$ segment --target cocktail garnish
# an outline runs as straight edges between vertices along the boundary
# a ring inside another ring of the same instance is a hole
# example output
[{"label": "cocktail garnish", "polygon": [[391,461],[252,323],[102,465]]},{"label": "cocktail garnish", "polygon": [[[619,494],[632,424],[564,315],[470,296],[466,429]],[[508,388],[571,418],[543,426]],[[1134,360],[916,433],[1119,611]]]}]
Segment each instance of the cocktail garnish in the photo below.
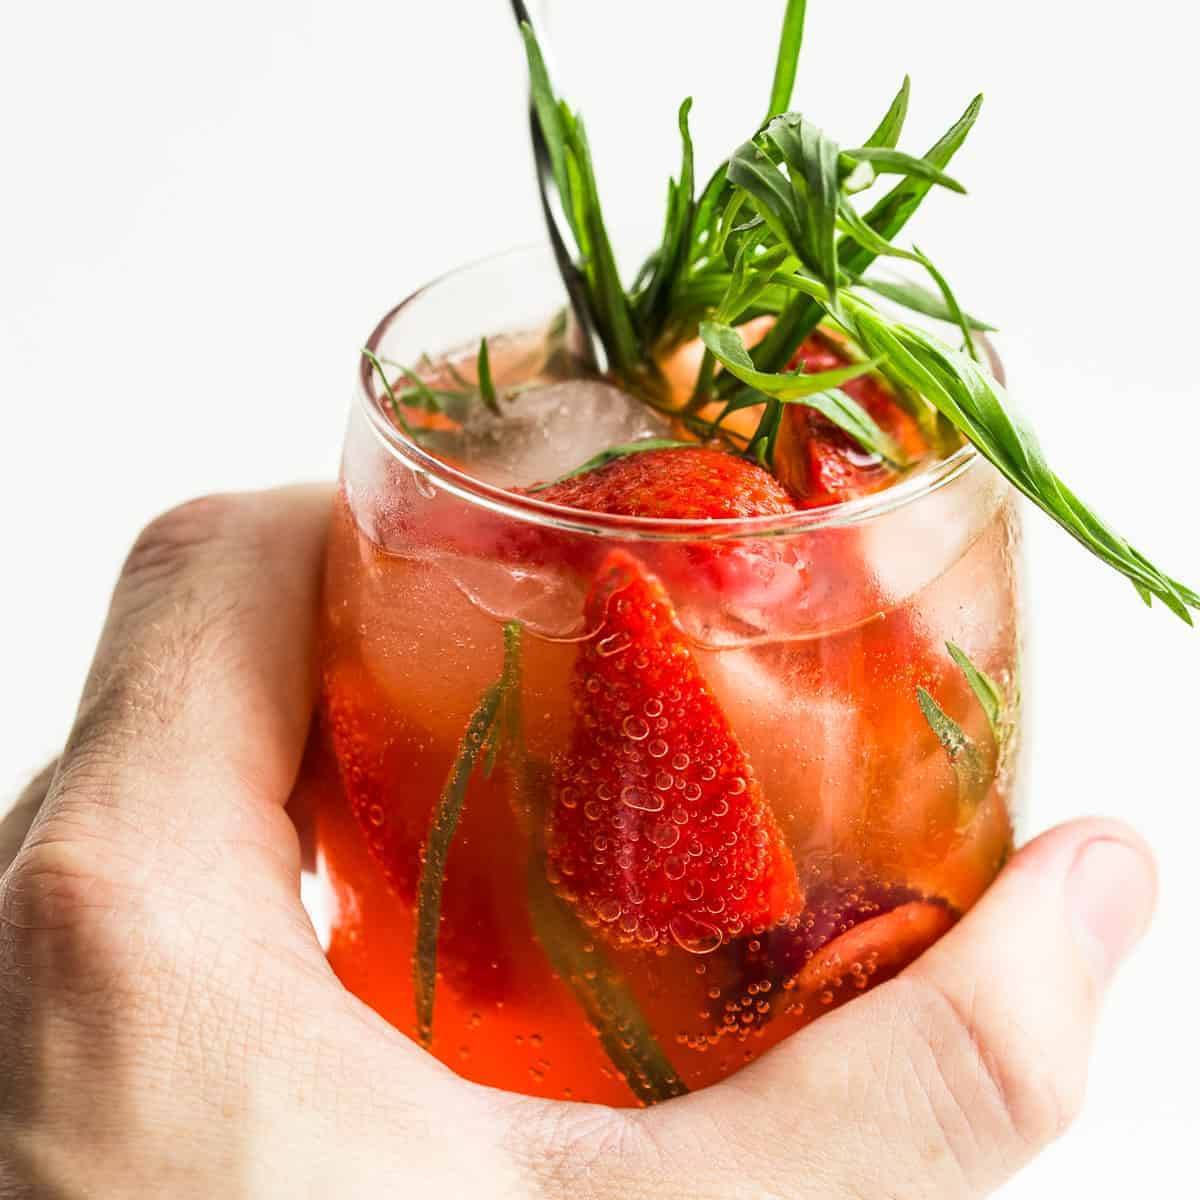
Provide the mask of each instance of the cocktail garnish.
[{"label": "cocktail garnish", "polygon": [[[1049,467],[1029,425],[1012,414],[1004,388],[979,360],[974,334],[986,325],[967,316],[943,274],[922,251],[893,243],[931,188],[964,190],[945,170],[977,120],[982,98],[977,97],[930,151],[919,157],[897,150],[910,99],[907,79],[864,145],[844,148],[790,104],[806,9],[805,0],[788,0],[766,122],[715,173],[697,197],[688,100],[678,113],[684,152],[679,181],[670,181],[664,234],[628,290],[620,279],[603,217],[587,134],[579,115],[553,93],[533,31],[524,27],[533,96],[569,221],[594,321],[619,384],[705,441],[721,439],[774,471],[784,403],[814,408],[867,451],[890,459],[895,452],[878,424],[831,379],[807,381],[786,369],[807,337],[820,326],[835,328],[868,363],[831,373],[844,381],[873,368],[977,448],[1014,486],[1104,562],[1128,577],[1148,605],[1155,596],[1189,625],[1200,596],[1158,569],[1097,516]],[[707,348],[689,404],[680,409],[670,396],[659,364],[673,349],[700,335]],[[862,294],[869,289],[921,314],[948,321],[963,334],[959,350],[874,307]],[[909,260],[928,273],[933,290],[864,275],[880,256]],[[900,175],[901,181],[864,212],[851,199],[885,175]],[[727,437],[726,419],[750,407],[761,413],[749,437]],[[757,318],[771,318],[771,327],[752,350],[747,350],[735,329]],[[699,415],[716,400],[720,416]]]}]

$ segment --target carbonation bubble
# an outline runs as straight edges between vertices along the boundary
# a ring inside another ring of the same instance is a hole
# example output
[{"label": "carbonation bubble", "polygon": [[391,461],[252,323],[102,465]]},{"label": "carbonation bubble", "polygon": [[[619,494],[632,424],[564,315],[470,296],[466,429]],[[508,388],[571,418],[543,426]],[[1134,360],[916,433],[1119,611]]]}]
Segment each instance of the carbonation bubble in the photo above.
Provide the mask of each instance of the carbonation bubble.
[{"label": "carbonation bubble", "polygon": [[663,758],[667,753],[669,748],[666,742],[660,738],[651,742],[647,748],[650,755],[655,758]]},{"label": "carbonation bubble", "polygon": [[716,927],[686,914],[677,914],[670,922],[669,929],[673,939],[685,951],[695,954],[709,954],[721,946],[723,939],[721,931]]},{"label": "carbonation bubble", "polygon": [[600,803],[595,800],[589,800],[584,806],[584,815],[589,820],[597,820],[601,817],[603,809]]},{"label": "carbonation bubble", "polygon": [[732,795],[740,795],[746,791],[746,780],[739,776],[736,776],[729,781],[729,790]]},{"label": "carbonation bubble", "polygon": [[622,907],[619,901],[615,899],[605,899],[598,904],[596,911],[601,920],[608,922],[616,921],[622,914]]},{"label": "carbonation bubble", "polygon": [[621,797],[622,802],[630,808],[648,812],[657,812],[663,810],[665,802],[661,795],[652,793],[634,785],[628,785],[622,790]]},{"label": "carbonation bubble", "polygon": [[652,698],[645,703],[644,710],[647,717],[656,718],[662,714],[663,708],[662,702],[655,698]]},{"label": "carbonation bubble", "polygon": [[678,827],[668,822],[658,822],[646,834],[647,838],[655,845],[662,849],[669,849],[677,843],[680,836]]},{"label": "carbonation bubble", "polygon": [[672,768],[677,771],[685,771],[690,764],[690,757],[685,753],[680,752],[674,755],[671,762]]},{"label": "carbonation bubble", "polygon": [[371,825],[378,827],[384,824],[385,815],[382,806],[378,804],[371,804],[368,810],[368,819]]},{"label": "carbonation bubble", "polygon": [[717,818],[725,816],[729,811],[729,805],[726,799],[719,796],[712,806],[711,811],[712,815]]},{"label": "carbonation bubble", "polygon": [[622,728],[626,736],[635,741],[643,741],[649,734],[649,726],[640,716],[630,715],[625,718],[622,724]]},{"label": "carbonation bubble", "polygon": [[704,885],[702,881],[692,877],[685,886],[684,893],[687,899],[691,901],[699,901],[704,896]]},{"label": "carbonation bubble", "polygon": [[597,643],[596,650],[601,657],[612,657],[628,649],[630,644],[630,638],[623,631],[608,635]]},{"label": "carbonation bubble", "polygon": [[673,776],[666,772],[661,771],[656,775],[655,782],[655,788],[662,791],[670,791],[674,784],[674,780]]},{"label": "carbonation bubble", "polygon": [[664,872],[669,879],[676,880],[682,878],[686,871],[686,864],[684,859],[677,855],[672,855],[665,860],[663,867]]}]

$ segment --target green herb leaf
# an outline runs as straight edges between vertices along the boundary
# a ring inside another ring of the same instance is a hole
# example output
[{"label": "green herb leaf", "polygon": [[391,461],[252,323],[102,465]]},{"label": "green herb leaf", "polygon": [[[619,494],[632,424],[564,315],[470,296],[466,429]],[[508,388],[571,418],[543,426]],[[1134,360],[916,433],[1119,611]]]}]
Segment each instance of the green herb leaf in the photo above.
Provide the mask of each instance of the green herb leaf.
[{"label": "green herb leaf", "polygon": [[[894,442],[856,401],[838,389],[842,384],[874,370],[878,361],[869,361],[814,374],[770,374],[757,371],[736,329],[711,322],[702,322],[699,328],[700,339],[723,367],[762,394],[785,403],[802,403],[819,411],[871,453],[879,454],[893,463],[902,461],[903,456]],[[726,413],[745,406],[751,398],[740,398],[731,406],[727,406]],[[756,435],[755,442],[762,440]]]},{"label": "green herb leaf", "polygon": [[689,1091],[657,1042],[637,1004],[591,934],[549,884],[544,852],[531,855],[528,891],[530,914],[534,932],[554,972],[569,986],[594,1029],[606,1054],[639,1100],[649,1105],[685,1094]]},{"label": "green herb leaf", "polygon": [[413,962],[414,988],[418,1037],[426,1044],[431,1042],[437,970],[437,955],[446,864],[461,817],[469,781],[482,754],[486,771],[490,775],[505,741],[514,745],[519,733],[520,665],[520,624],[511,621],[504,629],[505,658],[500,679],[484,693],[468,725],[434,810],[423,849],[422,866],[417,888],[416,939]]},{"label": "green herb leaf", "polygon": [[878,174],[896,174],[938,185],[965,195],[966,188],[926,159],[913,156],[895,149],[881,146],[866,146],[843,151],[843,156],[857,162],[869,162]]},{"label": "green herb leaf", "polygon": [[947,650],[963,674],[985,713],[997,748],[1003,744],[1009,734],[1009,724],[1003,692],[991,677],[976,667],[962,650],[953,643],[947,642]]},{"label": "green herb leaf", "polygon": [[683,145],[683,154],[679,183],[670,182],[666,222],[660,247],[651,260],[652,266],[647,283],[637,302],[638,320],[648,340],[654,337],[665,325],[669,316],[672,297],[679,280],[687,268],[692,241],[692,224],[695,213],[695,196],[694,151],[689,125],[689,117],[693,102],[689,97],[680,108],[678,121]]},{"label": "green herb leaf", "polygon": [[369,361],[377,374],[384,388],[392,414],[401,430],[416,442],[415,433],[404,414],[403,408],[394,390],[393,386],[381,361],[370,349],[363,347],[362,352],[363,356]]},{"label": "green herb leaf", "polygon": [[907,115],[910,93],[910,78],[906,75],[899,91],[881,122],[864,145],[868,147],[877,147],[894,148],[898,143]]},{"label": "green herb leaf", "polygon": [[418,1037],[427,1045],[431,1043],[437,968],[437,954],[446,863],[463,810],[468,784],[478,759],[485,749],[502,697],[501,685],[497,683],[487,689],[469,722],[455,759],[435,807],[424,847],[422,866],[417,889],[416,930],[413,971]]},{"label": "green herb leaf", "polygon": [[[907,223],[933,185],[931,181],[920,178],[906,178],[881,199],[864,217],[865,222],[886,240],[893,240]],[[966,139],[977,120],[982,104],[982,96],[977,96],[954,125],[931,147],[924,157],[929,164],[940,169],[945,168]],[[843,269],[853,276],[860,276],[877,256],[849,239],[839,244],[839,261]]]},{"label": "green herb leaf", "polygon": [[532,927],[553,971],[570,987],[609,1058],[639,1100],[647,1105],[687,1093],[687,1088],[660,1047],[636,1001],[589,931],[549,883],[545,846],[545,799],[549,792],[551,775],[549,767],[528,757],[521,716],[521,626],[514,622],[505,626],[505,660],[500,682],[501,701],[493,726],[489,758],[494,766],[496,756],[502,753],[513,784],[512,800],[515,822],[529,836],[530,848],[527,899]]},{"label": "green herb leaf", "polygon": [[618,459],[634,454],[655,450],[696,448],[696,443],[662,438],[644,438],[632,442],[616,445],[598,453],[570,471],[554,480],[529,488],[528,492],[532,494],[548,489],[556,484],[590,472]]},{"label": "green herb leaf", "polygon": [[789,113],[775,119],[768,125],[764,135],[779,151],[791,177],[793,195],[790,209],[800,215],[801,236],[791,247],[799,259],[808,266],[825,286],[835,303],[839,279],[836,240],[836,227],[841,181],[838,146],[819,128],[800,114]]},{"label": "green herb leaf", "polygon": [[1128,577],[1145,600],[1154,595],[1186,623],[1193,624],[1188,608],[1200,607],[1195,594],[1160,571],[1085,505],[1050,468],[1034,433],[1024,421],[1010,413],[1005,390],[980,364],[915,327],[888,322],[862,301],[850,300],[850,320],[859,343],[871,354],[887,358],[889,369],[937,408],[1018,489],[1100,559]]},{"label": "green herb leaf", "polygon": [[993,772],[983,752],[956,722],[950,718],[925,688],[918,686],[917,697],[921,710],[927,722],[948,755],[957,780],[960,804],[960,826],[965,826],[974,814],[991,785]]},{"label": "green herb leaf", "polygon": [[[885,279],[874,276],[867,276],[857,280],[857,286],[866,288],[902,306],[926,316],[951,323],[956,323],[956,319],[942,295],[911,281]],[[995,332],[995,327],[975,317],[963,314],[970,329],[979,332]]]},{"label": "green herb leaf", "polygon": [[785,13],[766,121],[789,109],[794,89],[802,43],[806,12],[806,0],[788,0],[787,8]]},{"label": "green herb leaf", "polygon": [[487,337],[481,339],[477,360],[477,367],[478,389],[480,398],[485,407],[496,416],[501,415],[497,396],[491,373]]}]

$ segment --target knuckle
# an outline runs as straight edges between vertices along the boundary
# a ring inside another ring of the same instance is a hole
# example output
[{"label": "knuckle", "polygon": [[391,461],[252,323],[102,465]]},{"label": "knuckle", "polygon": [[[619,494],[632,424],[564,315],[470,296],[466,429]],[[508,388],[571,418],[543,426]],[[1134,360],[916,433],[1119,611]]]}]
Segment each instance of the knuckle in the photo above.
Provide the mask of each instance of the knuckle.
[{"label": "knuckle", "polygon": [[42,837],[23,849],[0,886],[0,924],[9,955],[35,988],[63,988],[91,995],[112,991],[112,984],[121,975],[133,920],[121,912],[119,889],[97,868],[98,848],[72,839],[50,840]]},{"label": "knuckle", "polygon": [[239,498],[229,495],[211,495],[192,500],[171,509],[152,520],[139,534],[126,560],[122,575],[125,580],[154,582],[172,578],[191,563],[197,552],[209,546],[222,536],[239,506]]},{"label": "knuckle", "polygon": [[893,984],[908,988],[908,1017],[928,1052],[927,1069],[917,1071],[927,1103],[952,1151],[966,1140],[976,1147],[989,1144],[1022,1161],[1063,1134],[1080,1112],[1085,1071],[1068,1056],[1056,1054],[1027,1034],[994,999],[970,990],[963,995],[922,976],[918,980],[897,979]]}]

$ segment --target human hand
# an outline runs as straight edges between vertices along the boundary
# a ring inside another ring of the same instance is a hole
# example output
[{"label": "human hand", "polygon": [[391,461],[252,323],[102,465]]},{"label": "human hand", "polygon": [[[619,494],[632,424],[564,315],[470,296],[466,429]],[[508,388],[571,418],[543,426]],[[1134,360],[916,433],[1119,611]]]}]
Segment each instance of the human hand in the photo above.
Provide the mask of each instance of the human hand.
[{"label": "human hand", "polygon": [[300,840],[285,808],[302,755],[314,697],[313,626],[329,496],[322,488],[203,500],[163,516],[142,534],[123,571],[72,732],[57,767],[36,780],[0,835],[0,1197],[375,1197],[384,1195],[683,1200],[734,1197],[973,1197],[987,1194],[1064,1130],[1079,1106],[1094,1021],[1108,978],[1147,924],[1155,893],[1153,865],[1146,847],[1124,826],[1089,819],[1055,829],[1022,849],[973,911],[905,973],[804,1029],[727,1082],[649,1110],[617,1110],[503,1094],[461,1080],[345,992],[327,965],[299,899]]}]

